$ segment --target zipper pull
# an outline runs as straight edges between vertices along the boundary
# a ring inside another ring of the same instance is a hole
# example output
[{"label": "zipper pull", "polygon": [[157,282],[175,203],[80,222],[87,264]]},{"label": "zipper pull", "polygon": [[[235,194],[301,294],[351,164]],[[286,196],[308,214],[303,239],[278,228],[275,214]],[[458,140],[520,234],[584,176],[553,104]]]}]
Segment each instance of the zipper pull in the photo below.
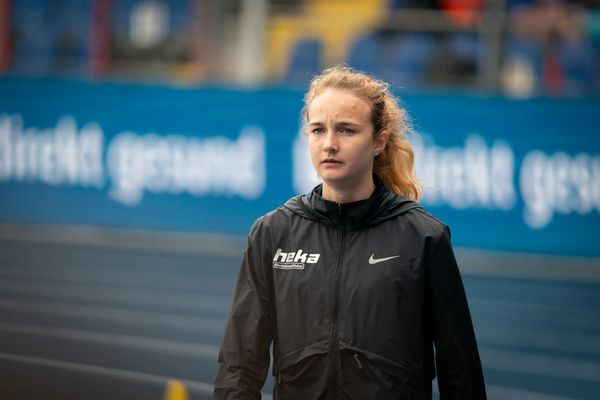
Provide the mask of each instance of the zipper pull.
[{"label": "zipper pull", "polygon": [[359,369],[360,370],[362,371],[363,370],[363,366],[361,361],[360,361],[358,353],[354,353],[353,356],[356,362]]},{"label": "zipper pull", "polygon": [[281,387],[281,383],[282,381],[281,376],[281,372],[278,372],[277,376],[277,380],[276,389],[274,395],[275,395],[274,400],[276,400],[280,399]]}]

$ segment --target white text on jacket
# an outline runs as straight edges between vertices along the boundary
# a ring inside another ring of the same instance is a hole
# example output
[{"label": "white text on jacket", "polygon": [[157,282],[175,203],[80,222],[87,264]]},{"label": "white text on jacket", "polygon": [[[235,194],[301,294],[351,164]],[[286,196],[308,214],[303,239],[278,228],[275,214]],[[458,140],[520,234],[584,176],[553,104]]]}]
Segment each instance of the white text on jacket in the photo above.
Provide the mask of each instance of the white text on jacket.
[{"label": "white text on jacket", "polygon": [[304,253],[300,248],[298,251],[286,253],[282,251],[282,249],[278,248],[273,259],[273,268],[280,269],[304,269],[305,263],[315,264],[319,261],[320,254],[314,254]]}]

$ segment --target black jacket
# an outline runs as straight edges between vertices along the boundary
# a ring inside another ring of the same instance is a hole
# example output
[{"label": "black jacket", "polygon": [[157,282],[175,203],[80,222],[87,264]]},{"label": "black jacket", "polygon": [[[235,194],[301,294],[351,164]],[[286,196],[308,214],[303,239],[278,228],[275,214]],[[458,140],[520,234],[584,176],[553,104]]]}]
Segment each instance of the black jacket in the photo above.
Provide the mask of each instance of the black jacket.
[{"label": "black jacket", "polygon": [[437,372],[441,399],[486,399],[480,361],[465,294],[451,245],[448,227],[423,210],[417,203],[389,191],[381,182],[377,181],[376,189],[370,199],[340,205],[324,200],[318,187],[309,194],[292,198],[285,205],[258,219],[252,227],[234,294],[229,317],[219,357],[219,367],[215,382],[214,399],[259,399],[269,365],[269,347],[273,342],[273,374],[276,378],[275,399],[311,400],[324,399],[431,399],[431,382]]}]

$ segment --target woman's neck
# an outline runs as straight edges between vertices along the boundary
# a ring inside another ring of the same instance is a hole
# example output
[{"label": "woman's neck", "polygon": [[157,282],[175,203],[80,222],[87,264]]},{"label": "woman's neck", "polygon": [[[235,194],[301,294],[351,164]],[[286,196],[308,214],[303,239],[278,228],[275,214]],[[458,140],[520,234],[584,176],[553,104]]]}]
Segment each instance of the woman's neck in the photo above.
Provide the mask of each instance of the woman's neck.
[{"label": "woman's neck", "polygon": [[375,189],[375,185],[372,179],[365,184],[359,187],[347,188],[343,188],[323,182],[322,191],[322,198],[329,201],[335,202],[340,204],[353,202],[368,199],[372,194]]}]

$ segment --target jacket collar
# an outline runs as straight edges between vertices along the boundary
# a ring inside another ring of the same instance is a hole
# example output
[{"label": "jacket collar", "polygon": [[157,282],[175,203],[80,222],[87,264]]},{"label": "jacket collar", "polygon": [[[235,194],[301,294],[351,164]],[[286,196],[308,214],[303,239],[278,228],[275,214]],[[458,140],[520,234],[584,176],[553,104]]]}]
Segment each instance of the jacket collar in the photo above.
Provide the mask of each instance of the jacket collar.
[{"label": "jacket collar", "polygon": [[375,189],[368,199],[342,204],[322,199],[322,185],[318,185],[310,193],[290,199],[284,206],[294,212],[313,220],[351,230],[373,225],[414,208],[420,207],[418,203],[390,191],[378,177],[374,174]]},{"label": "jacket collar", "polygon": [[379,178],[375,179],[375,188],[371,196],[367,199],[346,203],[338,203],[333,201],[327,200],[322,197],[322,183],[314,188],[312,192],[308,194],[307,199],[313,210],[326,219],[338,225],[342,224],[350,227],[360,225],[363,219],[368,217],[378,206],[381,202],[382,198],[387,190]]}]

